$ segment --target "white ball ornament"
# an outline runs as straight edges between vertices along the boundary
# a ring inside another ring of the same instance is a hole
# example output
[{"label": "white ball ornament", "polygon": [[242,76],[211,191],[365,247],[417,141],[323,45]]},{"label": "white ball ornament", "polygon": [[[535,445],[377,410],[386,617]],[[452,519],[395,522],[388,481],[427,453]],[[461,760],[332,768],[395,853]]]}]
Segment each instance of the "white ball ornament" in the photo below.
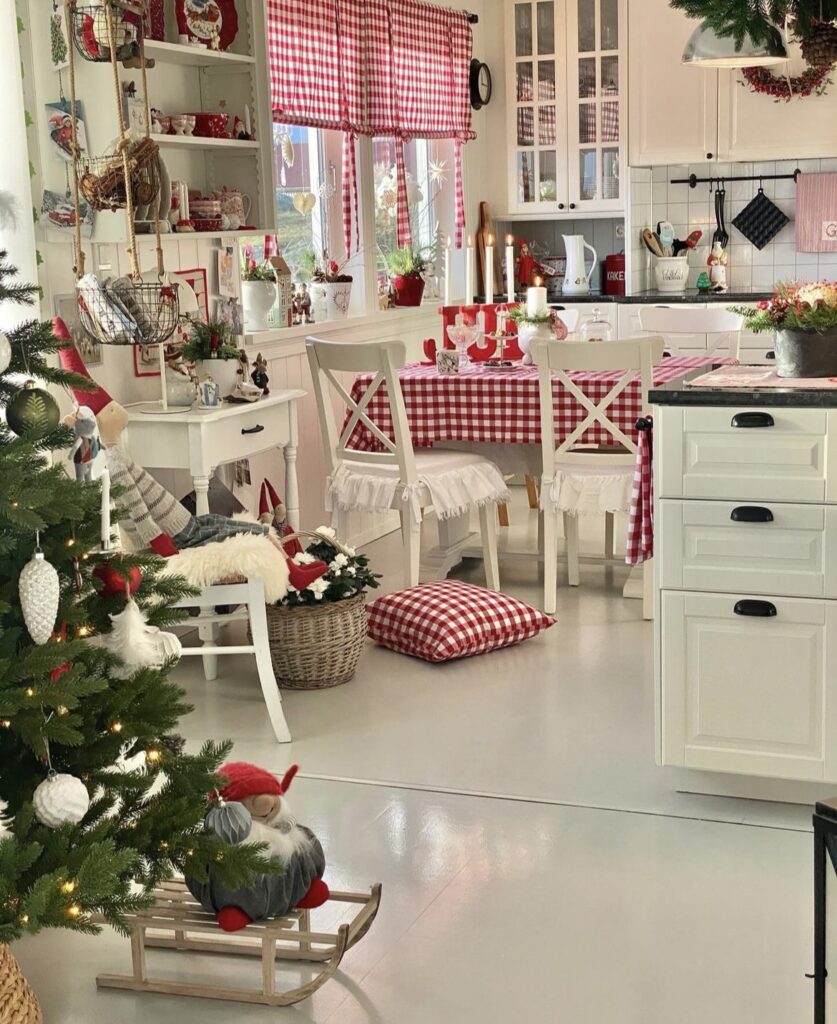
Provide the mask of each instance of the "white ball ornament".
[{"label": "white ball ornament", "polygon": [[52,773],[37,787],[33,795],[33,804],[36,817],[41,824],[51,828],[57,828],[66,824],[78,824],[87,812],[90,804],[90,796],[83,782],[76,777],[68,774]]},{"label": "white ball ornament", "polygon": [[59,577],[55,568],[47,561],[40,550],[36,550],[29,562],[22,569],[19,579],[19,594],[24,620],[31,637],[35,644],[42,645],[48,642],[54,630],[58,609],[60,593]]},{"label": "white ball ornament", "polygon": [[0,374],[4,373],[10,364],[12,353],[11,344],[6,334],[0,331]]}]

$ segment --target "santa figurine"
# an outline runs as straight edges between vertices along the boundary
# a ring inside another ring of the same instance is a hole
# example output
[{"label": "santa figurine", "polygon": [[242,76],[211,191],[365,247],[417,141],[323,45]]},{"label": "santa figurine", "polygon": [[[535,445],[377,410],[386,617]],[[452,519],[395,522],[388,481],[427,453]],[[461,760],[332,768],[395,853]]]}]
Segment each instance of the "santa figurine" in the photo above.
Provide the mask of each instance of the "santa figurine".
[{"label": "santa figurine", "polygon": [[528,242],[521,240],[519,256],[517,262],[517,283],[524,289],[528,288],[532,283],[532,279],[538,268],[538,264],[531,254]]},{"label": "santa figurine", "polygon": [[186,876],[186,885],[205,910],[214,914],[220,927],[229,932],[240,930],[252,922],[281,916],[295,909],[316,909],[329,899],[329,890],[322,878],[325,868],[325,857],[320,843],[311,830],[297,822],[290,812],[286,794],[299,767],[293,764],[285,773],[281,780],[262,768],[246,762],[229,762],[218,771],[228,780],[218,795],[220,800],[207,814],[207,826],[227,842],[234,844],[244,842],[266,844],[266,857],[283,865],[282,875],[255,874],[247,886],[234,890],[227,889],[214,877],[205,882]]}]

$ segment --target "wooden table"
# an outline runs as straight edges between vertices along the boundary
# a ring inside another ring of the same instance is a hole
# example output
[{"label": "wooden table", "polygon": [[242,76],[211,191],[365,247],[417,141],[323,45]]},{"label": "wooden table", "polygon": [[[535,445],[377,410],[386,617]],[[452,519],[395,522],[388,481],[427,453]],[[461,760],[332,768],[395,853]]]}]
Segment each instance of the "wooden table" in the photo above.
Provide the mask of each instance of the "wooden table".
[{"label": "wooden table", "polygon": [[137,463],[149,469],[187,470],[192,477],[196,496],[196,514],[209,513],[208,494],[210,480],[217,466],[257,455],[275,448],[282,448],[285,465],[284,497],[289,524],[295,529],[299,529],[299,494],[297,472],[298,422],[297,403],[306,393],[300,390],[277,390],[253,404],[224,404],[214,409],[193,408],[180,412],[162,412],[157,404],[128,405],[129,421],[126,437],[127,448]]}]

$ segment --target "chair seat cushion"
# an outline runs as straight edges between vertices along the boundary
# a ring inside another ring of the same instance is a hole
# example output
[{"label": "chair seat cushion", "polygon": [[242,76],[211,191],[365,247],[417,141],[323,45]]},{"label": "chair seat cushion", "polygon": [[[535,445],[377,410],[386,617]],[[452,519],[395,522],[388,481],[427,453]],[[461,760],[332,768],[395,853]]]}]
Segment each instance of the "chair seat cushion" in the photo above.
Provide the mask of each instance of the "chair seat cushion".
[{"label": "chair seat cushion", "polygon": [[381,597],[367,606],[370,637],[392,650],[434,662],[441,662],[474,655],[517,644],[534,636],[555,623],[555,619],[508,595],[456,580],[444,580],[424,584]]},{"label": "chair seat cushion", "polygon": [[490,503],[504,503],[511,499],[503,476],[495,465],[482,457],[468,452],[431,450],[415,452],[417,483],[407,487],[402,486],[399,468],[394,465],[376,465],[354,460],[343,460],[328,480],[326,496],[326,510],[349,511],[359,509],[370,511],[383,511],[396,507],[396,495],[400,493],[403,500],[409,503],[416,521],[421,521],[421,508],[432,506],[439,518],[449,518]]},{"label": "chair seat cushion", "polygon": [[541,490],[541,507],[546,511],[576,514],[629,513],[631,505],[635,455],[621,456],[622,461],[610,461],[613,457],[591,457],[589,463],[571,459],[564,461],[556,460],[556,475],[549,490]]}]

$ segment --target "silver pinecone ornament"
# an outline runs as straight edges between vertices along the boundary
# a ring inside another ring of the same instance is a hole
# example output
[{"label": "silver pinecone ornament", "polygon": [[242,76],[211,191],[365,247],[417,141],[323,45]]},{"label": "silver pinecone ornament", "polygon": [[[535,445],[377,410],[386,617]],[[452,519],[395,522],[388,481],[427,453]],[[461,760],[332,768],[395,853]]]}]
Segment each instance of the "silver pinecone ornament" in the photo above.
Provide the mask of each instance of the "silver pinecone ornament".
[{"label": "silver pinecone ornament", "polygon": [[19,579],[19,595],[25,623],[32,639],[38,645],[43,645],[49,640],[53,632],[58,611],[60,587],[58,574],[55,568],[48,562],[40,549],[36,549],[32,557],[22,570]]},{"label": "silver pinecone ornament", "polygon": [[51,828],[57,828],[65,824],[78,824],[87,812],[90,802],[90,796],[83,782],[78,778],[68,774],[50,773],[46,779],[37,787],[33,795],[33,805],[38,821]]}]

